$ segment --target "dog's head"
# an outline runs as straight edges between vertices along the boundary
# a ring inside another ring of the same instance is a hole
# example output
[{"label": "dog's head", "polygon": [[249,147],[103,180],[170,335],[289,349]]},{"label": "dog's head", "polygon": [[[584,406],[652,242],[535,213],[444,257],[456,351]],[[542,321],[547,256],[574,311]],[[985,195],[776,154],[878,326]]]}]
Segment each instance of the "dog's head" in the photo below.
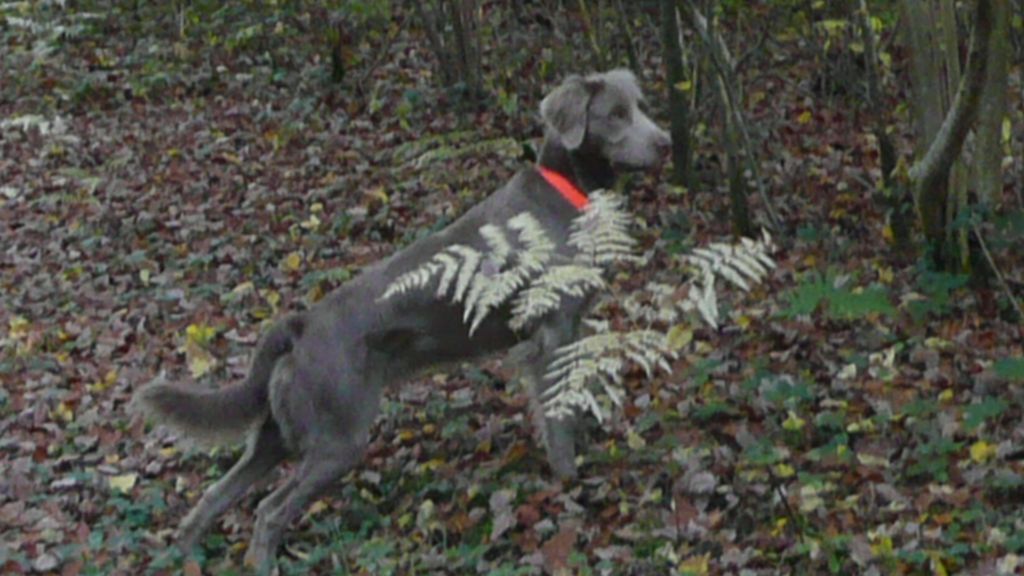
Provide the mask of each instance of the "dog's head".
[{"label": "dog's head", "polygon": [[568,150],[594,149],[613,166],[633,170],[653,167],[663,160],[671,145],[669,134],[654,123],[642,110],[643,95],[633,73],[623,68],[586,76],[570,76],[541,102],[541,115],[550,130]]}]

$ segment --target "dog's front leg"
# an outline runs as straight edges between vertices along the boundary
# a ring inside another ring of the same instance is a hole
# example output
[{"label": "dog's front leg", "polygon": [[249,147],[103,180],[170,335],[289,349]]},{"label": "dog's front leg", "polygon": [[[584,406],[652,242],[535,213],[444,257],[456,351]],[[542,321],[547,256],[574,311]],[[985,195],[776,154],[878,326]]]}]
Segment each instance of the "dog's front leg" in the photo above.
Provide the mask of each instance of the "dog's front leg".
[{"label": "dog's front leg", "polygon": [[545,322],[533,337],[531,353],[523,370],[524,382],[530,394],[532,420],[545,448],[550,467],[560,479],[576,478],[576,415],[553,418],[546,415],[542,400],[544,393],[555,383],[545,377],[549,365],[553,359],[557,349],[571,342],[577,337],[579,324],[575,319],[561,317]]}]

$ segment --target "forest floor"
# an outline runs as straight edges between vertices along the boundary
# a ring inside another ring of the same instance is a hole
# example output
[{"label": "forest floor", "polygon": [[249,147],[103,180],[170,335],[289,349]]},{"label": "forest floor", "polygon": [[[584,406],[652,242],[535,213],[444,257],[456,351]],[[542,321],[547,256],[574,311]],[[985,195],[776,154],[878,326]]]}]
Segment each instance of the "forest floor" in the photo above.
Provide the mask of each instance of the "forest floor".
[{"label": "forest floor", "polygon": [[[429,45],[421,34],[397,25],[356,47],[349,78],[333,85],[303,18],[217,11],[182,37],[168,3],[96,11],[17,1],[0,7],[0,557],[3,574],[239,574],[258,496],[254,493],[223,517],[196,557],[183,558],[171,548],[174,528],[202,492],[234,462],[239,448],[193,448],[128,414],[131,392],[158,376],[212,386],[239,381],[265,321],[312,303],[370,263],[452,220],[524,167],[541,134],[535,109],[545,90],[590,55],[580,34],[567,39],[540,16],[521,24],[520,53],[485,65],[492,99],[470,111],[436,84]],[[797,34],[780,34],[756,53],[742,76],[770,198],[784,223],[776,235],[778,267],[766,285],[725,300],[728,322],[717,332],[697,324],[675,331],[680,356],[671,375],[629,374],[624,409],[606,425],[592,424],[578,482],[555,482],[530,432],[525,395],[499,360],[420,377],[388,393],[364,462],[294,525],[280,554],[281,574],[874,574],[1021,573],[1024,562],[1024,333],[999,286],[970,286],[962,276],[929,272],[913,257],[894,255],[877,192],[878,154],[855,92],[821,80],[821,59]],[[679,285],[688,275],[677,254],[730,237],[714,110],[702,102],[695,141],[699,186],[687,192],[667,184],[667,174],[632,176],[625,187],[650,264],[621,275],[617,292],[655,281]],[[1016,286],[1024,277],[1024,215],[1019,206],[992,219],[992,253]],[[641,76],[657,118],[665,118],[661,74],[650,14],[637,19]],[[891,88],[894,131],[905,155],[911,147],[904,91]],[[1021,158],[1007,162],[1007,207],[1020,197]],[[1020,66],[1012,77],[1014,126],[1021,127]],[[891,77],[902,78],[898,52]],[[765,208],[752,194],[755,215]]]}]

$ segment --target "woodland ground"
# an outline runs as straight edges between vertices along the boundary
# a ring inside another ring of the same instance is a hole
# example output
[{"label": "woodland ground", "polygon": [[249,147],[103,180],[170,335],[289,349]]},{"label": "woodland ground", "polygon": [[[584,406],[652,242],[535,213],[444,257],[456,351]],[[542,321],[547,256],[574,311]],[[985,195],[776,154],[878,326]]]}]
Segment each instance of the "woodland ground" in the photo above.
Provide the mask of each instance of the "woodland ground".
[{"label": "woodland ground", "polygon": [[[181,447],[166,430],[150,430],[125,412],[132,390],[160,375],[207,385],[240,380],[263,321],[307,304],[409,240],[442,227],[523,167],[540,135],[535,109],[541,95],[589,54],[572,18],[553,26],[541,16],[520,23],[518,53],[494,65],[496,48],[484,51],[490,98],[474,112],[459,108],[455,94],[437,88],[423,34],[394,26],[391,40],[370,39],[351,56],[357,79],[332,85],[301,20],[213,10],[181,40],[169,7],[88,11],[14,3],[0,15],[0,412],[0,571],[7,573],[118,574],[238,574],[258,494],[226,514],[198,558],[184,560],[167,549],[174,528],[201,491],[229,467],[239,452]],[[671,376],[630,374],[628,402],[619,418],[592,433],[578,482],[554,483],[529,432],[524,395],[498,361],[423,377],[388,394],[364,463],[304,515],[281,552],[281,573],[429,574],[613,574],[1012,573],[1024,566],[1023,332],[998,288],[965,286],[961,277],[927,272],[915,259],[892,255],[874,188],[879,179],[877,154],[854,89],[821,88],[821,51],[796,34],[778,34],[752,57],[742,76],[772,201],[783,218],[777,270],[767,285],[728,303],[733,315],[720,332],[700,327],[679,331],[680,357]],[[655,254],[649,266],[621,277],[619,293],[654,279],[677,284],[686,273],[672,255],[729,236],[725,182],[720,173],[714,110],[702,103],[696,141],[700,188],[683,194],[660,176],[633,176],[627,186],[641,244]],[[1019,206],[996,219],[993,253],[1012,280],[1024,278],[1020,247],[1024,220]],[[655,117],[665,118],[655,27],[641,18],[637,41]],[[904,154],[910,142],[900,53],[894,49],[890,109]],[[1020,150],[1020,66],[1011,79],[1012,151]],[[1008,206],[1020,195],[1021,160],[1015,151],[1005,181]],[[757,7],[730,36],[752,43],[760,36],[741,26],[776,17]]]}]

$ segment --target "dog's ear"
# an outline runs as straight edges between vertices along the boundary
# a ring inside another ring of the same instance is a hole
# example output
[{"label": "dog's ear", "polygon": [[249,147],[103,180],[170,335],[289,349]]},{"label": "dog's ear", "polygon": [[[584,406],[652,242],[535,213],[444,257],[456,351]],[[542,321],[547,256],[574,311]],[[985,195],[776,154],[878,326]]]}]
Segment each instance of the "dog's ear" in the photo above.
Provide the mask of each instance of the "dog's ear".
[{"label": "dog's ear", "polygon": [[587,126],[587,111],[590,99],[595,90],[595,85],[579,76],[570,76],[557,88],[542,100],[540,107],[541,115],[546,124],[559,135],[562,142],[567,149],[572,150],[579,148],[582,144],[586,134]]}]

